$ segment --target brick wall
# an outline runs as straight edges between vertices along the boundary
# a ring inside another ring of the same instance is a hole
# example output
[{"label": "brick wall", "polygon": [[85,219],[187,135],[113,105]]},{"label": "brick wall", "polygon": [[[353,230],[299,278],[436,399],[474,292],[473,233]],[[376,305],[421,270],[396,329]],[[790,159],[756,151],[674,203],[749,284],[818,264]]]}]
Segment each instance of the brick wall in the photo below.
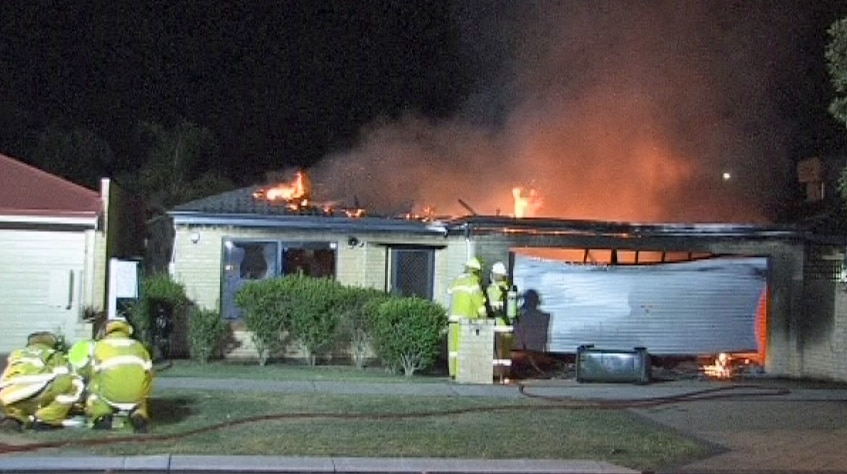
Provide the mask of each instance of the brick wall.
[{"label": "brick wall", "polygon": [[459,336],[458,359],[456,377],[456,381],[460,383],[466,383],[489,384],[493,383],[493,377],[494,321],[490,319],[478,319],[474,320],[462,320],[459,326]]}]

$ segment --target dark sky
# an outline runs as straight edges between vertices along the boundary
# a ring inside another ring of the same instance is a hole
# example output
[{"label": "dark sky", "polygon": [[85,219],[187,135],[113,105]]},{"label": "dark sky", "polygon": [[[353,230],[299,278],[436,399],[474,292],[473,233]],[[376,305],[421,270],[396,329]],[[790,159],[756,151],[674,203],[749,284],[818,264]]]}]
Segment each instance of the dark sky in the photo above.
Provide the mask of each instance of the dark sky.
[{"label": "dark sky", "polygon": [[[533,187],[542,199],[537,215],[628,220],[767,221],[792,184],[794,161],[843,146],[842,128],[825,113],[833,94],[827,80],[823,55],[829,23],[847,15],[847,1],[521,1],[460,0],[449,2],[372,1],[114,2],[0,1],[1,113],[7,126],[29,129],[53,123],[89,128],[108,140],[118,157],[130,156],[127,137],[135,122],[152,119],[169,125],[185,119],[211,129],[220,141],[227,173],[240,185],[261,183],[264,172],[295,166],[310,167],[324,199],[356,200],[366,205],[398,208],[434,206],[437,212],[456,213],[461,198],[485,214],[510,213],[512,186]],[[25,149],[26,134],[6,131],[0,153]],[[723,171],[733,172],[729,183],[718,178]]]}]

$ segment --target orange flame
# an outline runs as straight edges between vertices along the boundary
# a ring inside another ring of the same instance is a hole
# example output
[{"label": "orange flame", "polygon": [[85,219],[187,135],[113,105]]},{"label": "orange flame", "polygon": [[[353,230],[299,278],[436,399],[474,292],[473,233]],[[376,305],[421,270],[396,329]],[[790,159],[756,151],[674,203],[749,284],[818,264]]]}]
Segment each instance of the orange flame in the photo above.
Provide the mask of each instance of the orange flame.
[{"label": "orange flame", "polygon": [[538,195],[536,190],[531,188],[527,190],[519,186],[515,186],[512,190],[514,201],[514,215],[516,218],[533,217],[542,203],[541,199]]},{"label": "orange flame", "polygon": [[298,171],[293,181],[289,183],[283,183],[254,193],[254,197],[258,199],[266,199],[272,201],[285,201],[292,207],[296,208],[308,205],[311,198],[311,182],[305,172]]}]

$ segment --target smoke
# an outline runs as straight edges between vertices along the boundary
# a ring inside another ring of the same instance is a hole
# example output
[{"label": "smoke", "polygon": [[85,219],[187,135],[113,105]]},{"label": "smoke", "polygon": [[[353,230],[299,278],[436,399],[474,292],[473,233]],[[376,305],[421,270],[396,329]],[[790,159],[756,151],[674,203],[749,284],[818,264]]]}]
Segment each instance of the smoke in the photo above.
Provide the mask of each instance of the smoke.
[{"label": "smoke", "polygon": [[[363,129],[355,149],[329,156],[311,171],[318,193],[383,212],[419,211],[430,205],[437,214],[462,215],[469,213],[457,200],[464,200],[480,215],[513,214],[512,187],[533,187],[544,200],[536,216],[642,222],[769,222],[776,202],[794,177],[788,149],[791,129],[778,100],[799,51],[791,36],[795,11],[770,2],[627,2],[473,2],[456,8],[456,19],[464,34],[469,68],[479,72],[475,93],[468,98],[465,108],[449,120],[434,120],[410,113],[398,120],[382,120]],[[729,180],[721,179],[724,172],[732,173]]]}]

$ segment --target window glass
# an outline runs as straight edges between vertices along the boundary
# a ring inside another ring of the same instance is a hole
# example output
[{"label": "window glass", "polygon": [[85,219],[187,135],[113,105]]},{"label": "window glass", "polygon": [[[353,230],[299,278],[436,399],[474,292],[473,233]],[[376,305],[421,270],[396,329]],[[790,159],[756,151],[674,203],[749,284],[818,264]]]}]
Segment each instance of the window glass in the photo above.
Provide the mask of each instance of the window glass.
[{"label": "window glass", "polygon": [[241,312],[235,303],[235,298],[238,291],[247,281],[273,278],[283,275],[301,272],[306,276],[335,278],[336,258],[334,244],[327,242],[302,242],[226,240],[223,244],[222,318],[230,320],[242,318]]}]

